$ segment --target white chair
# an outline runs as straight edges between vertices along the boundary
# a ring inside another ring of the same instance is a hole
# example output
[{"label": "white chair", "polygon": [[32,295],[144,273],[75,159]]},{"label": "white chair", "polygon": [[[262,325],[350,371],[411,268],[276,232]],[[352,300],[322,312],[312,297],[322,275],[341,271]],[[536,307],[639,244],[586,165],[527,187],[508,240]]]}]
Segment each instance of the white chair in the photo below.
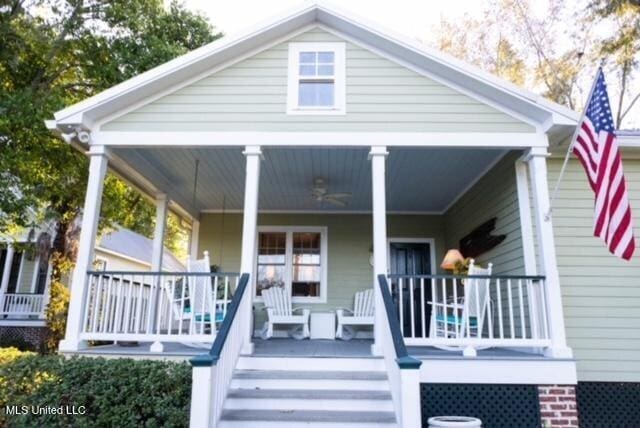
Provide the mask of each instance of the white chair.
[{"label": "white chair", "polygon": [[[292,337],[296,339],[302,339],[310,337],[309,324],[310,309],[301,307],[293,308],[290,295],[284,288],[275,286],[261,291],[268,317],[261,332],[261,337],[266,340],[273,336],[273,328],[275,324],[294,325],[302,326],[302,332],[298,335],[294,333],[295,328],[289,332]],[[297,312],[301,312],[301,315],[293,315]]]},{"label": "white chair", "polygon": [[[432,307],[430,327],[430,337],[466,338],[481,338],[485,320],[491,317],[490,279],[474,278],[464,279],[463,295],[456,301],[448,301],[444,303],[434,296],[435,302],[428,302]],[[486,269],[475,266],[475,261],[471,260],[467,275],[490,276],[492,271],[492,265],[490,262]],[[458,347],[452,347],[442,346],[443,349],[458,350]]]},{"label": "white chair", "polygon": [[355,293],[353,310],[341,308],[336,310],[337,320],[336,339],[350,340],[354,335],[354,330],[346,326],[351,326],[374,325],[374,289],[368,289]]}]

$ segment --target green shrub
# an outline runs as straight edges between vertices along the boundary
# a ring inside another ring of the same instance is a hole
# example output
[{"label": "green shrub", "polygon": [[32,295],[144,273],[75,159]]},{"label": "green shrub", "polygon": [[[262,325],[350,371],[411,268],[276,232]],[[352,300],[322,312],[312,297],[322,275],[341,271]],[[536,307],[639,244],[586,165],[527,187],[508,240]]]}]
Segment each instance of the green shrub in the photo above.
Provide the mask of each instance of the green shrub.
[{"label": "green shrub", "polygon": [[66,414],[60,415],[6,415],[3,410],[0,414],[0,426],[21,427],[138,427],[179,427],[188,425],[191,384],[191,367],[185,363],[179,363],[122,359],[84,358],[69,358],[53,355],[44,356],[21,352],[14,348],[0,349],[0,410],[8,406],[68,406],[85,406],[85,413],[81,415]]}]

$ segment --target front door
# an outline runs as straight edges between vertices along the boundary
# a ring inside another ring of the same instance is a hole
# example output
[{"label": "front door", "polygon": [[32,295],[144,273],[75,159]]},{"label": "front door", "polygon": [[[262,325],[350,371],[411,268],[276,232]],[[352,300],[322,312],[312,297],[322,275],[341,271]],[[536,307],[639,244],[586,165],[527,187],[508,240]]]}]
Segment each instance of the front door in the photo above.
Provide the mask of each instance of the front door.
[{"label": "front door", "polygon": [[[424,281],[423,291],[425,299],[422,299],[421,284],[418,280],[411,282],[406,279],[402,281],[402,291],[399,287],[400,281],[394,279],[391,283],[393,298],[401,318],[401,322],[405,337],[412,337],[412,332],[415,332],[415,337],[423,337],[422,324],[422,311],[425,310],[424,317],[425,328],[424,337],[428,336],[431,312],[431,305],[426,303],[432,300],[430,281]],[[433,249],[429,243],[397,242],[390,242],[390,273],[404,275],[431,275],[431,253]],[[411,307],[413,303],[413,320],[411,316]],[[411,288],[413,288],[413,299],[411,299]]]}]

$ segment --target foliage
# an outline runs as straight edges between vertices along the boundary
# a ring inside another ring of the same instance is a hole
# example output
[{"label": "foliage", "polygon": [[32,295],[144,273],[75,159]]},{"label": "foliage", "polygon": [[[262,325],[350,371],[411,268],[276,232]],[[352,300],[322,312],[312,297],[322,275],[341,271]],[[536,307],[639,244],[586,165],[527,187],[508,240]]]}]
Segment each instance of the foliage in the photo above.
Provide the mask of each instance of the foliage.
[{"label": "foliage", "polygon": [[191,385],[191,369],[186,363],[180,363],[123,359],[77,358],[67,359],[61,356],[38,356],[28,353],[21,353],[14,348],[0,349],[0,406],[4,409],[6,405],[29,406],[85,406],[85,415],[35,415],[7,416],[5,412],[0,413],[0,425],[16,427],[45,426],[49,427],[138,426],[187,426]]},{"label": "foliage", "polygon": [[46,343],[46,350],[54,353],[59,342],[64,338],[66,325],[66,320],[70,297],[69,289],[59,280],[52,280],[50,286],[50,299],[45,314],[49,331]]},{"label": "foliage", "polygon": [[[601,58],[605,58],[605,69],[614,101],[617,92],[617,127],[638,125],[630,113],[640,96],[640,77],[637,72],[640,49],[640,4],[633,0],[580,0],[576,3],[554,0],[542,4],[527,0],[490,0],[479,18],[468,16],[451,21],[443,20],[433,31],[433,45],[443,51],[521,86],[526,87],[574,110],[580,110],[583,106]],[[611,78],[612,74],[617,77],[617,81]]]},{"label": "foliage", "polygon": [[[54,112],[213,40],[219,36],[202,16],[188,11],[175,1],[165,10],[162,0],[115,0],[107,2],[99,0],[14,0],[0,5],[0,232],[19,225],[30,228],[43,221],[54,220],[57,226],[52,246],[52,261],[62,265],[54,268],[54,279],[59,280],[70,271],[70,262],[74,262],[78,232],[78,218],[81,213],[87,181],[88,160],[66,143],[54,137],[44,126],[44,121],[52,118]],[[105,182],[101,228],[117,223],[149,236],[153,228],[153,210],[149,202],[140,197],[136,192],[112,175]],[[169,239],[183,239],[184,233],[172,229],[179,223],[169,222]],[[171,246],[180,246],[183,242],[171,242]]]}]

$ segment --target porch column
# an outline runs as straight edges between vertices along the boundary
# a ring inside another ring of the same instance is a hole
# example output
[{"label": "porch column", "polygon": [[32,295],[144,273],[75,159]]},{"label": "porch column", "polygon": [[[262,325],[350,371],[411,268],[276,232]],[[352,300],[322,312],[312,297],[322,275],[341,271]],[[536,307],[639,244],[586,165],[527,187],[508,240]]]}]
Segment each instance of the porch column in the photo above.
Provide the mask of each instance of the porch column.
[{"label": "porch column", "polygon": [[190,244],[189,257],[192,259],[197,259],[198,257],[199,236],[200,222],[194,219],[192,222],[192,225],[189,246]]},{"label": "porch column", "polygon": [[70,300],[66,328],[65,339],[61,341],[59,347],[60,351],[76,351],[86,347],[86,342],[80,340],[79,336],[82,329],[84,304],[86,299],[87,288],[87,272],[92,266],[94,248],[100,211],[104,180],[108,163],[105,146],[91,146],[89,153],[90,160],[89,169],[89,175],[84,207],[82,213],[81,233],[80,235],[76,265],[72,275]]},{"label": "porch column", "polygon": [[547,303],[547,315],[551,345],[545,352],[547,356],[559,358],[572,358],[572,350],[567,347],[559,277],[557,263],[552,222],[548,215],[550,203],[547,176],[546,158],[548,154],[546,149],[531,148],[526,159],[528,163],[533,195],[537,238],[540,261],[541,274],[545,276],[545,296]]},{"label": "porch column", "polygon": [[387,274],[387,238],[386,215],[386,195],[385,172],[385,164],[388,153],[385,146],[372,146],[369,155],[371,161],[372,171],[372,198],[373,226],[373,256],[374,260],[373,273],[375,304],[374,339],[374,343],[372,346],[372,353],[375,355],[382,355],[382,335],[381,328],[385,328],[382,324],[385,319],[384,306],[377,279],[378,274]]},{"label": "porch column", "polygon": [[13,264],[13,259],[15,252],[15,250],[12,244],[8,244],[5,262],[3,269],[2,281],[0,285],[0,292],[3,296],[7,291],[10,277],[12,262]]},{"label": "porch column", "polygon": [[168,200],[166,194],[158,194],[155,199],[156,211],[155,225],[152,252],[151,267],[151,271],[158,272],[162,270],[162,264],[164,247],[163,245],[166,225],[168,206]]},{"label": "porch column", "polygon": [[[246,146],[243,153],[246,158],[245,193],[244,198],[242,240],[240,273],[249,273],[251,284],[255,283],[255,260],[257,233],[258,199],[259,191],[260,165],[262,154],[260,146]],[[253,353],[252,333],[253,327],[252,313],[253,287],[248,287],[247,291],[248,295],[243,296],[242,305],[240,314],[247,324],[244,326],[243,353],[248,354]]]}]

